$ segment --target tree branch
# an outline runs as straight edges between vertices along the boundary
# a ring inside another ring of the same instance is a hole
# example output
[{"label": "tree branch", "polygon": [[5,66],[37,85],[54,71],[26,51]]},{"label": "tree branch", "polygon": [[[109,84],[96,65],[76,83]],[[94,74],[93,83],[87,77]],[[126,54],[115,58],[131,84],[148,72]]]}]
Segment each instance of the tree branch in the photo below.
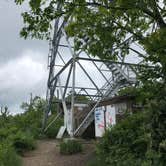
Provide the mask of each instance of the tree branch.
[{"label": "tree branch", "polygon": [[87,6],[102,7],[107,8],[105,9],[120,10],[125,11],[135,9],[137,9],[141,11],[149,16],[155,20],[156,20],[156,21],[159,25],[161,27],[165,27],[166,25],[158,9],[156,1],[154,0],[154,5],[153,3],[154,9],[155,12],[152,12],[146,8],[142,8],[142,6],[140,7],[138,6],[130,8],[131,7],[126,8],[128,7],[116,7],[103,5],[99,3],[91,3],[87,2],[87,4],[86,2]]}]

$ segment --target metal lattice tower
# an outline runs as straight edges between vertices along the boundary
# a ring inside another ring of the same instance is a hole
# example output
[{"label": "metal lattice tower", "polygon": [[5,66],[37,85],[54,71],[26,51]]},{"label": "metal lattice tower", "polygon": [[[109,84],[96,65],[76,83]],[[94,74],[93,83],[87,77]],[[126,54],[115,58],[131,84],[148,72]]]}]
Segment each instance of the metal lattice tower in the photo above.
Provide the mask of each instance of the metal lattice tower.
[{"label": "metal lattice tower", "polygon": [[[73,39],[68,37],[65,32],[64,29],[68,19],[58,18],[55,21],[53,38],[50,42],[50,48],[49,52],[48,61],[49,72],[47,94],[46,98],[47,102],[46,109],[44,110],[43,121],[43,129],[46,128],[46,122],[48,115],[50,111],[50,107],[54,96],[58,97],[62,104],[64,112],[64,125],[63,129],[66,129],[68,133],[71,137],[76,136],[80,136],[86,129],[91,123],[94,119],[94,111],[100,102],[102,100],[108,97],[113,97],[117,93],[120,88],[127,86],[136,84],[136,71],[137,65],[133,64],[125,63],[123,61],[115,62],[107,60],[102,60],[98,58],[93,58],[85,52],[81,51],[74,51],[73,44]],[[75,94],[83,95],[88,96],[90,100],[87,104],[88,110],[84,112],[84,118],[77,128],[75,127],[73,119],[73,114],[75,99]],[[71,106],[69,110],[67,107],[66,102],[66,98],[69,93],[71,94]],[[96,103],[91,107],[91,102]],[[56,115],[59,116],[60,114]]]}]

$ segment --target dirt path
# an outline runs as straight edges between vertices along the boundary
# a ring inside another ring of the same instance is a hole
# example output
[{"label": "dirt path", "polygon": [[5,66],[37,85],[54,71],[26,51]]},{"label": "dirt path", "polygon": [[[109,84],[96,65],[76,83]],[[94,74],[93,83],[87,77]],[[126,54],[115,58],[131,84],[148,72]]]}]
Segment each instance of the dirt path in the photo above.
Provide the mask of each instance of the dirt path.
[{"label": "dirt path", "polygon": [[41,141],[37,141],[37,149],[31,152],[26,153],[23,158],[23,166],[85,166],[85,163],[93,156],[94,148],[92,144],[87,142],[84,142],[84,148],[83,152],[78,154],[72,155],[61,155],[59,152],[59,145],[57,141],[53,140],[39,140]]}]

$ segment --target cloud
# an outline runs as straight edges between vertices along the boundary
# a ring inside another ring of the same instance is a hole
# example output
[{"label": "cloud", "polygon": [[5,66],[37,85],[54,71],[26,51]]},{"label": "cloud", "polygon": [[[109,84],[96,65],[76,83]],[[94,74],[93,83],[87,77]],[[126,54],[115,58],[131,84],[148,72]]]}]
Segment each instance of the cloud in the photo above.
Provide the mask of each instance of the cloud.
[{"label": "cloud", "polygon": [[[45,93],[47,77],[47,73],[46,66],[43,64],[38,62],[31,58],[32,57],[31,53],[34,56],[39,56],[40,53],[36,53],[37,55],[31,51],[27,51],[19,58],[9,62],[5,65],[0,68],[0,105],[5,105],[9,106],[9,109],[15,107],[15,109],[17,104],[17,109],[18,109],[19,105],[20,104],[24,101],[27,101],[31,92],[35,95],[38,95],[43,96]],[[11,110],[13,112],[18,110]]]},{"label": "cloud", "polygon": [[0,20],[1,24],[0,29],[0,63],[1,65],[5,63],[14,59],[22,56],[24,51],[29,49],[30,50],[35,51],[39,50],[45,54],[42,54],[43,58],[40,59],[42,60],[47,56],[48,48],[48,42],[46,41],[32,40],[31,39],[25,40],[21,38],[20,39],[19,33],[21,29],[23,26],[23,24],[21,16],[21,12],[25,11],[27,7],[27,5],[20,6],[15,5],[15,3],[10,1],[5,0],[1,0],[0,3]]},{"label": "cloud", "polygon": [[31,91],[35,97],[35,95],[45,96],[47,76],[48,71],[47,70],[46,62],[47,64],[48,45],[48,41],[30,40],[25,40],[19,37],[19,32],[23,26],[21,15],[21,12],[27,10],[27,5],[26,3],[22,6],[15,5],[14,1],[6,0],[0,0],[0,20],[1,24],[0,29],[0,106],[3,105],[3,106],[7,105],[12,113],[20,112],[21,111],[19,107],[23,101],[29,101]]}]

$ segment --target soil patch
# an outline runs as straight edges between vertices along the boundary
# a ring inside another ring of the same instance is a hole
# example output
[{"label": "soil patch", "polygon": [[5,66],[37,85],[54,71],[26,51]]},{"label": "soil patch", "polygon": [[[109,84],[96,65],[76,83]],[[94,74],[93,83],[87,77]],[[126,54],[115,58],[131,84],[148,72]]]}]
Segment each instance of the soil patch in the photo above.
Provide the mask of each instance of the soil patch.
[{"label": "soil patch", "polygon": [[82,153],[80,153],[72,155],[61,155],[59,152],[59,144],[57,140],[40,140],[38,141],[37,142],[37,146],[36,150],[29,152],[24,154],[24,157],[22,157],[23,162],[23,166],[85,166],[88,160],[89,161],[94,155],[94,146],[92,142],[87,141],[83,141],[83,144],[84,148]]}]

